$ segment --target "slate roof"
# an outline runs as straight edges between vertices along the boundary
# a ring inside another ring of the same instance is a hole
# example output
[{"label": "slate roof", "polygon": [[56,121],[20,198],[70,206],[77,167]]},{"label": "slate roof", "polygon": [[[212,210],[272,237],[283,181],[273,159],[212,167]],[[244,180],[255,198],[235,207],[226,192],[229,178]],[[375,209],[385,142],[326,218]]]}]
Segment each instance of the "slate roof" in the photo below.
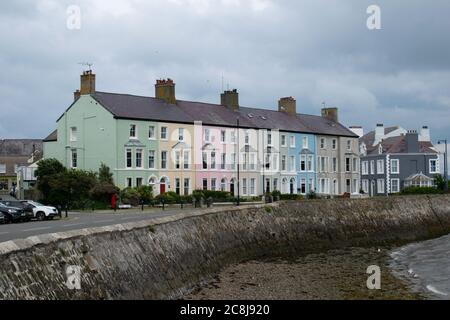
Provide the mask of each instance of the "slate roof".
[{"label": "slate roof", "polygon": [[236,119],[239,118],[241,127],[245,128],[266,129],[279,129],[285,131],[354,137],[357,137],[354,133],[341,124],[333,122],[320,116],[298,114],[295,116],[291,116],[285,113],[273,110],[243,107],[239,107],[239,111],[233,111],[225,106],[216,104],[196,102],[177,100],[177,104],[169,104],[162,100],[151,97],[147,97],[124,94],[97,92],[91,95],[95,100],[110,112],[117,118],[142,120],[172,122],[179,123],[193,123],[196,121],[202,121],[203,125],[236,127]]},{"label": "slate roof", "polygon": [[[360,144],[361,142],[365,143],[368,149],[369,149],[370,147],[371,149],[375,139],[375,131],[371,131],[361,137],[360,140]],[[394,126],[392,127],[388,127],[384,128],[384,134],[386,135],[390,133],[395,130],[399,129],[399,126]]]},{"label": "slate roof", "polygon": [[57,130],[55,130],[47,136],[43,141],[44,142],[58,141],[57,140]]},{"label": "slate roof", "polygon": [[[403,135],[397,136],[388,138],[383,140],[381,144],[383,148],[383,153],[394,154],[403,153],[407,153],[407,148],[406,137]],[[433,146],[431,142],[427,142],[419,141],[419,153],[439,153],[433,149]],[[378,149],[380,144],[376,145],[378,146],[367,148],[367,154],[378,154]]]}]

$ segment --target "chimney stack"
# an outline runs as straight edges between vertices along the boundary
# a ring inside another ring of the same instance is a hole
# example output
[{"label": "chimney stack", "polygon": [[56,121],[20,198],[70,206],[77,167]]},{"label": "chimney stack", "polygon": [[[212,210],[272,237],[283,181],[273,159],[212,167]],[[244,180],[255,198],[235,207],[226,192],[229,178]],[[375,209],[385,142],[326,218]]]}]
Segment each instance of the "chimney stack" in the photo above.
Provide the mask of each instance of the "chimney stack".
[{"label": "chimney stack", "polygon": [[157,99],[161,99],[166,101],[168,103],[172,104],[176,104],[175,89],[175,84],[172,79],[168,78],[167,80],[163,79],[159,80],[156,81],[155,88],[155,96]]},{"label": "chimney stack", "polygon": [[378,144],[383,139],[385,134],[384,125],[382,124],[377,124],[375,131],[374,144],[373,144],[374,146]]},{"label": "chimney stack", "polygon": [[321,116],[329,120],[337,123],[338,121],[338,108],[322,108],[321,111]]},{"label": "chimney stack", "polygon": [[239,109],[239,95],[236,88],[232,90],[228,90],[221,94],[221,105],[222,105],[226,106],[234,111]]},{"label": "chimney stack", "polygon": [[296,100],[292,97],[283,97],[285,98],[281,98],[278,103],[278,111],[280,112],[284,112],[292,116],[294,116],[297,114],[296,107]]},{"label": "chimney stack", "polygon": [[[96,82],[96,78],[95,74],[92,73],[92,70],[87,70],[89,71],[84,71],[82,75],[81,76],[81,83],[80,88],[79,95],[86,95],[95,93],[96,89],[95,90]],[[77,92],[74,93],[76,99],[77,95]]]},{"label": "chimney stack", "polygon": [[350,126],[349,129],[360,138],[361,137],[364,135],[364,129],[360,126]]},{"label": "chimney stack", "polygon": [[420,141],[426,142],[430,142],[431,141],[431,137],[430,130],[428,126],[423,126],[420,131],[419,140]]},{"label": "chimney stack", "polygon": [[80,98],[81,94],[80,95],[80,90],[77,89],[74,93],[74,101],[76,101]]},{"label": "chimney stack", "polygon": [[419,143],[418,134],[416,130],[408,130],[407,134],[405,135],[406,139],[407,151],[409,153],[419,153]]}]

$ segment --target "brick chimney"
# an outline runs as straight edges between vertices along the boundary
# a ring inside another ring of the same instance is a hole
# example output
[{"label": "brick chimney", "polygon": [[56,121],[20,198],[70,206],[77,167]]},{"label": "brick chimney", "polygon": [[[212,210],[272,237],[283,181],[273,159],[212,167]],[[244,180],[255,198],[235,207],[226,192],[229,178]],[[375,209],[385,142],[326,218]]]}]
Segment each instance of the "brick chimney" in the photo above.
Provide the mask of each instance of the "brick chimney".
[{"label": "brick chimney", "polygon": [[338,122],[338,108],[322,108],[321,111],[321,116],[330,120],[334,122]]},{"label": "brick chimney", "polygon": [[155,88],[155,96],[157,99],[161,99],[166,101],[168,103],[172,104],[176,104],[175,89],[175,84],[172,79],[168,78],[167,80],[165,79],[161,79],[156,81]]},{"label": "brick chimney", "polygon": [[284,112],[290,115],[294,116],[297,114],[296,109],[296,100],[292,97],[282,97],[278,102],[278,111],[280,112]]},{"label": "brick chimney", "polygon": [[80,90],[77,89],[74,93],[74,101],[76,101],[80,98],[81,94],[80,95]]},{"label": "brick chimney", "polygon": [[[92,70],[87,70],[89,71],[84,71],[80,78],[81,80],[79,95],[84,95],[91,94],[95,93],[96,89],[95,90],[96,84],[96,78],[95,74],[92,73]],[[76,96],[76,91],[75,93],[75,98]]]},{"label": "brick chimney", "polygon": [[232,90],[228,90],[221,94],[221,105],[227,106],[229,108],[233,110],[238,110],[239,108],[239,95],[236,88]]}]

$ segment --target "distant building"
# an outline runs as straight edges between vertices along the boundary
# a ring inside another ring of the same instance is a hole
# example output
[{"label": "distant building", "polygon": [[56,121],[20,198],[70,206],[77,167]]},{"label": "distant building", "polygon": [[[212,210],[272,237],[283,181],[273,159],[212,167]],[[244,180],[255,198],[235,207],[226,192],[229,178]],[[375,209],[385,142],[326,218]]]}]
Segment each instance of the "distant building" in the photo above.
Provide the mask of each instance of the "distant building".
[{"label": "distant building", "polygon": [[379,195],[385,195],[399,192],[404,188],[410,186],[433,186],[434,176],[440,173],[439,153],[431,142],[429,127],[423,126],[419,134],[416,130],[406,130],[398,126],[385,128],[382,124],[378,124],[375,130],[363,135],[360,139],[361,175],[361,187],[364,192],[372,196]]},{"label": "distant building", "polygon": [[42,140],[34,139],[6,139],[4,140],[0,140],[0,196],[8,194],[12,191],[16,191],[17,187],[17,175],[18,169],[22,166],[27,166],[36,161],[42,158]]}]

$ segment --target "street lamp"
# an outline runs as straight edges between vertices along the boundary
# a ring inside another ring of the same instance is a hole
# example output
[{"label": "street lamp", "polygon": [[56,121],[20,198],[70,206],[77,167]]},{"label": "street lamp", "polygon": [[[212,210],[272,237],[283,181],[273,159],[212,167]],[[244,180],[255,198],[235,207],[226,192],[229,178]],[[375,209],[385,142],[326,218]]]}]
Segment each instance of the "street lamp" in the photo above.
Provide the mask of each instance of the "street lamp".
[{"label": "street lamp", "polygon": [[240,125],[239,121],[239,117],[237,117],[237,123],[236,121],[237,129],[237,172],[237,206],[241,205],[240,204],[240,131],[239,129]]},{"label": "street lamp", "polygon": [[444,188],[445,192],[448,192],[448,174],[447,167],[448,169],[447,162],[447,139],[443,139],[438,141],[438,144],[444,143],[445,144],[444,159],[444,179],[445,183]]}]

